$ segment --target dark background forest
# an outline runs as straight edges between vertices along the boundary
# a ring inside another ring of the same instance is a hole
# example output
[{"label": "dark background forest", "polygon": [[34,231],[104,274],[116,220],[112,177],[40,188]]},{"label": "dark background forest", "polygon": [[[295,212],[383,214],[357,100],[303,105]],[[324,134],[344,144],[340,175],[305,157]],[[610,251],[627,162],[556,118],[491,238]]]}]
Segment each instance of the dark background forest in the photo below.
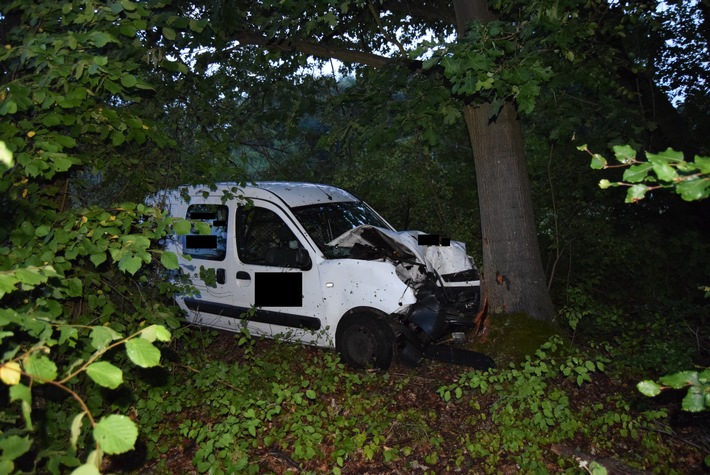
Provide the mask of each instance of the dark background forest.
[{"label": "dark background forest", "polygon": [[[706,1],[504,1],[270,0],[61,2],[16,0],[2,2],[0,15],[0,473],[551,473],[705,473],[710,465],[710,340],[708,334],[710,175],[709,60],[710,4]],[[417,369],[398,364],[387,373],[349,371],[332,352],[186,326],[170,298],[181,288],[169,278],[178,261],[159,244],[178,221],[146,203],[157,191],[182,185],[263,180],[307,181],[341,186],[369,203],[398,229],[418,229],[462,240],[483,271],[490,326],[470,340],[496,360],[499,369],[484,373],[433,361]],[[505,289],[492,276],[504,274],[525,285]],[[520,238],[505,238],[504,227]]]}]

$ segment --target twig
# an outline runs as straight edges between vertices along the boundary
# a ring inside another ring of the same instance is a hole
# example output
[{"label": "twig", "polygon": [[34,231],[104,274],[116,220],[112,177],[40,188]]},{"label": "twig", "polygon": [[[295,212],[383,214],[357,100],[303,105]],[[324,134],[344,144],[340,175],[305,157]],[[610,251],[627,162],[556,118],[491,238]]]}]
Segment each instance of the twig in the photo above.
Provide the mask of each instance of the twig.
[{"label": "twig", "polygon": [[401,43],[397,39],[390,36],[383,28],[379,19],[379,14],[370,0],[368,4],[369,9],[372,14],[378,28],[385,38],[389,41],[395,44],[398,48],[403,57],[406,57],[407,55],[406,51]]}]

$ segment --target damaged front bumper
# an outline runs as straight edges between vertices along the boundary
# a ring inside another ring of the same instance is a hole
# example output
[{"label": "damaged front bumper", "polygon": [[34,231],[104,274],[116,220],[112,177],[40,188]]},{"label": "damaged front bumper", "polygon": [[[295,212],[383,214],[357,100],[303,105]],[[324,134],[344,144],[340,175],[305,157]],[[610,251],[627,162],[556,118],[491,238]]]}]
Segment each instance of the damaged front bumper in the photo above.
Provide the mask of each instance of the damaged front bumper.
[{"label": "damaged front bumper", "polygon": [[[409,307],[407,314],[402,318],[398,333],[400,350],[399,356],[401,361],[411,366],[417,366],[426,358],[472,367],[476,369],[485,370],[496,367],[494,361],[484,354],[453,346],[448,342],[466,340],[460,330],[473,327],[480,293],[471,291],[458,293],[455,301],[451,301],[441,288],[420,288],[417,294],[417,302]],[[445,338],[447,343],[441,343]]]},{"label": "damaged front bumper", "polygon": [[400,360],[411,365],[418,365],[425,357],[470,366],[479,369],[488,369],[495,366],[492,360],[485,355],[441,343],[452,333],[474,325],[474,319],[480,307],[480,277],[472,259],[466,254],[465,245],[457,241],[448,241],[444,244],[430,244],[432,236],[414,231],[396,231],[365,225],[353,229],[330,242],[329,246],[349,248],[349,258],[370,260],[381,259],[391,262],[395,267],[397,276],[414,291],[417,300],[402,312],[392,315],[400,349]]}]

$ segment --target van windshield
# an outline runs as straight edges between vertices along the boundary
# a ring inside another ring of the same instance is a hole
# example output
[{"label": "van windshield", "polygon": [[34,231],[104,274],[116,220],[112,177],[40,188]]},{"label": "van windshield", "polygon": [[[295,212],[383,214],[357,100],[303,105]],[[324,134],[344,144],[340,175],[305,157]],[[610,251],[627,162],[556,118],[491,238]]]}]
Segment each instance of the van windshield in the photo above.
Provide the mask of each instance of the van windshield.
[{"label": "van windshield", "polygon": [[348,257],[349,249],[338,248],[337,246],[328,246],[327,243],[353,228],[364,225],[370,225],[389,229],[393,229],[384,221],[368,206],[362,202],[338,202],[293,208],[293,212],[297,218],[322,252],[326,258],[337,258]]}]

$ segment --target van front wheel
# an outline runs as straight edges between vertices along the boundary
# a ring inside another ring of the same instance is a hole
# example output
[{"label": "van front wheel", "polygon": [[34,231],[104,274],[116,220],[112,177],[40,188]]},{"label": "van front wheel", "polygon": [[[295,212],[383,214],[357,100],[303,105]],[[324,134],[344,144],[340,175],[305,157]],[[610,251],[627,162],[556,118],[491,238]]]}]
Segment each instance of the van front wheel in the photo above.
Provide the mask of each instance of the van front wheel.
[{"label": "van front wheel", "polygon": [[349,366],[358,369],[372,368],[381,369],[388,369],[394,357],[395,339],[394,333],[388,324],[376,315],[364,313],[355,313],[344,318],[339,324],[336,333],[336,349],[340,355],[343,362]]}]

